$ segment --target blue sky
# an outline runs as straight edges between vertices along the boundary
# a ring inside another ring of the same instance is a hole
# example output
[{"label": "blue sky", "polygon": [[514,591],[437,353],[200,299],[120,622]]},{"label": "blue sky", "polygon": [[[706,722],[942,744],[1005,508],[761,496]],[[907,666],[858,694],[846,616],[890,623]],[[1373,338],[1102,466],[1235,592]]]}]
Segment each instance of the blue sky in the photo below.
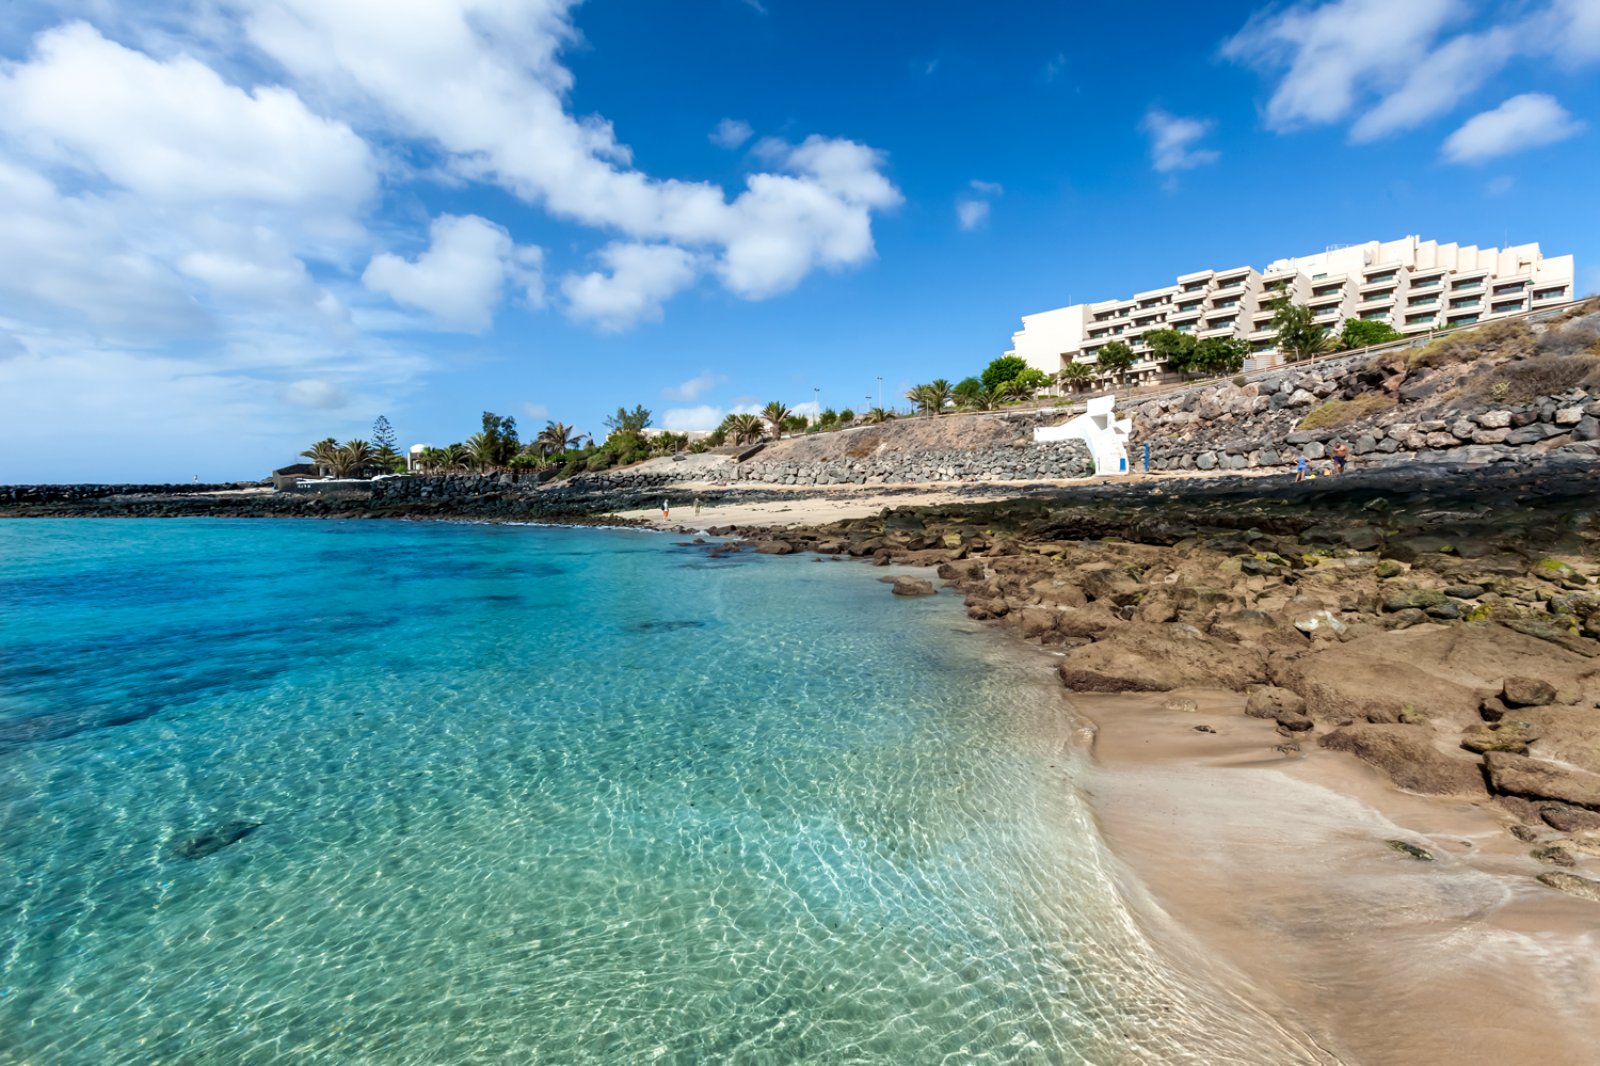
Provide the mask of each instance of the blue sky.
[{"label": "blue sky", "polygon": [[673,428],[709,427],[726,411],[771,400],[855,407],[924,379],[972,374],[1007,347],[1020,314],[1157,287],[1182,271],[1245,264],[1403,234],[1486,245],[1532,241],[1578,258],[1580,292],[1600,289],[1600,230],[1593,189],[1600,151],[1600,4],[1592,0],[1332,0],[1322,2],[1116,5],[827,2],[823,0],[467,0],[205,0],[164,4],[10,2],[0,45],[0,482],[257,478],[321,436],[361,436],[385,413],[404,443],[462,440],[485,409],[515,416],[530,433],[552,417],[594,432],[607,411],[641,402]]}]

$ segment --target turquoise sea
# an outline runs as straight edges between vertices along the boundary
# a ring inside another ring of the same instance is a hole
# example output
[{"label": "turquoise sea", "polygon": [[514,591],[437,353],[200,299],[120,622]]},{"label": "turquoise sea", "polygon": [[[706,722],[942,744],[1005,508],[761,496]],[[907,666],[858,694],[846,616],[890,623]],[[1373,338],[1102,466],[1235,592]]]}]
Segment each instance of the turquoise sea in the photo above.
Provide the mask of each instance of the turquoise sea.
[{"label": "turquoise sea", "polygon": [[1082,769],[1065,703],[1044,670],[965,618],[957,598],[897,599],[862,565],[743,555],[716,561],[666,535],[627,531],[383,522],[172,520],[0,521],[0,1062],[40,1064],[201,1063],[1193,1063],[1302,1061],[1296,1039],[1149,940],[1074,784]]}]

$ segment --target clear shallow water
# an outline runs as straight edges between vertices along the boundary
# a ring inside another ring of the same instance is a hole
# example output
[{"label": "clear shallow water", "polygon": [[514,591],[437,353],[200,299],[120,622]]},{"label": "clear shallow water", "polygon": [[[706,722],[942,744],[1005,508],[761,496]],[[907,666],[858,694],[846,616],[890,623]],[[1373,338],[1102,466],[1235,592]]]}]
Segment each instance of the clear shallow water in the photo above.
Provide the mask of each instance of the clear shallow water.
[{"label": "clear shallow water", "polygon": [[[964,620],[955,599],[896,600],[860,566],[757,557],[712,561],[661,536],[619,531],[392,523],[41,520],[0,522],[0,1063],[698,1063],[1060,1063],[1302,1061],[1296,1042],[1233,997],[1176,970],[1138,934],[1073,781],[1060,698]],[[262,826],[233,845],[193,861],[174,854],[173,842],[235,819]]]}]

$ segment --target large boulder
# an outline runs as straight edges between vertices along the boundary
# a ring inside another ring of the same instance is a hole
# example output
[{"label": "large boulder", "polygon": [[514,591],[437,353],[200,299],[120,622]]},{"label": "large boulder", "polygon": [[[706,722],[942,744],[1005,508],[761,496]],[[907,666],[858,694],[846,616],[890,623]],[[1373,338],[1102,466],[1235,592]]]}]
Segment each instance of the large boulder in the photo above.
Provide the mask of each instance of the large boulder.
[{"label": "large boulder", "polygon": [[1545,680],[1525,677],[1509,677],[1504,680],[1501,698],[1508,707],[1534,707],[1547,705],[1555,701],[1556,695],[1555,687]]},{"label": "large boulder", "polygon": [[1486,790],[1477,760],[1460,753],[1445,753],[1434,744],[1431,732],[1423,726],[1357,723],[1322,736],[1320,743],[1324,748],[1351,753],[1378,768],[1396,785],[1404,790],[1424,794],[1482,795]]},{"label": "large boulder", "polygon": [[1161,691],[1187,687],[1218,687],[1241,690],[1265,680],[1265,663],[1262,651],[1226,643],[1184,623],[1155,624],[1133,621],[1111,631],[1095,643],[1070,651],[1058,668],[1059,677],[1070,690],[1092,692]]},{"label": "large boulder", "polygon": [[893,579],[891,592],[895,595],[908,597],[927,596],[935,595],[936,591],[931,581],[926,579],[908,576],[898,576]]},{"label": "large boulder", "polygon": [[1498,791],[1536,799],[1555,800],[1586,808],[1600,809],[1600,775],[1562,765],[1508,752],[1492,751],[1485,755],[1485,762],[1492,785]]}]

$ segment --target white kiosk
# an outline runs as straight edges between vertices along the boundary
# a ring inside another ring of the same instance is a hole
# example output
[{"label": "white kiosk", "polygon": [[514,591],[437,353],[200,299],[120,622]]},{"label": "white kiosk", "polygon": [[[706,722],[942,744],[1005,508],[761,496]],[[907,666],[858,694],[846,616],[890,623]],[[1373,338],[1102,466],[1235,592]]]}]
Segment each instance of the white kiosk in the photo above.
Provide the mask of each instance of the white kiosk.
[{"label": "white kiosk", "polygon": [[1088,399],[1085,413],[1057,426],[1034,429],[1035,443],[1046,443],[1081,439],[1087,446],[1093,459],[1097,476],[1126,474],[1130,471],[1126,443],[1133,424],[1128,419],[1116,420],[1112,414],[1115,398],[1112,394]]}]

